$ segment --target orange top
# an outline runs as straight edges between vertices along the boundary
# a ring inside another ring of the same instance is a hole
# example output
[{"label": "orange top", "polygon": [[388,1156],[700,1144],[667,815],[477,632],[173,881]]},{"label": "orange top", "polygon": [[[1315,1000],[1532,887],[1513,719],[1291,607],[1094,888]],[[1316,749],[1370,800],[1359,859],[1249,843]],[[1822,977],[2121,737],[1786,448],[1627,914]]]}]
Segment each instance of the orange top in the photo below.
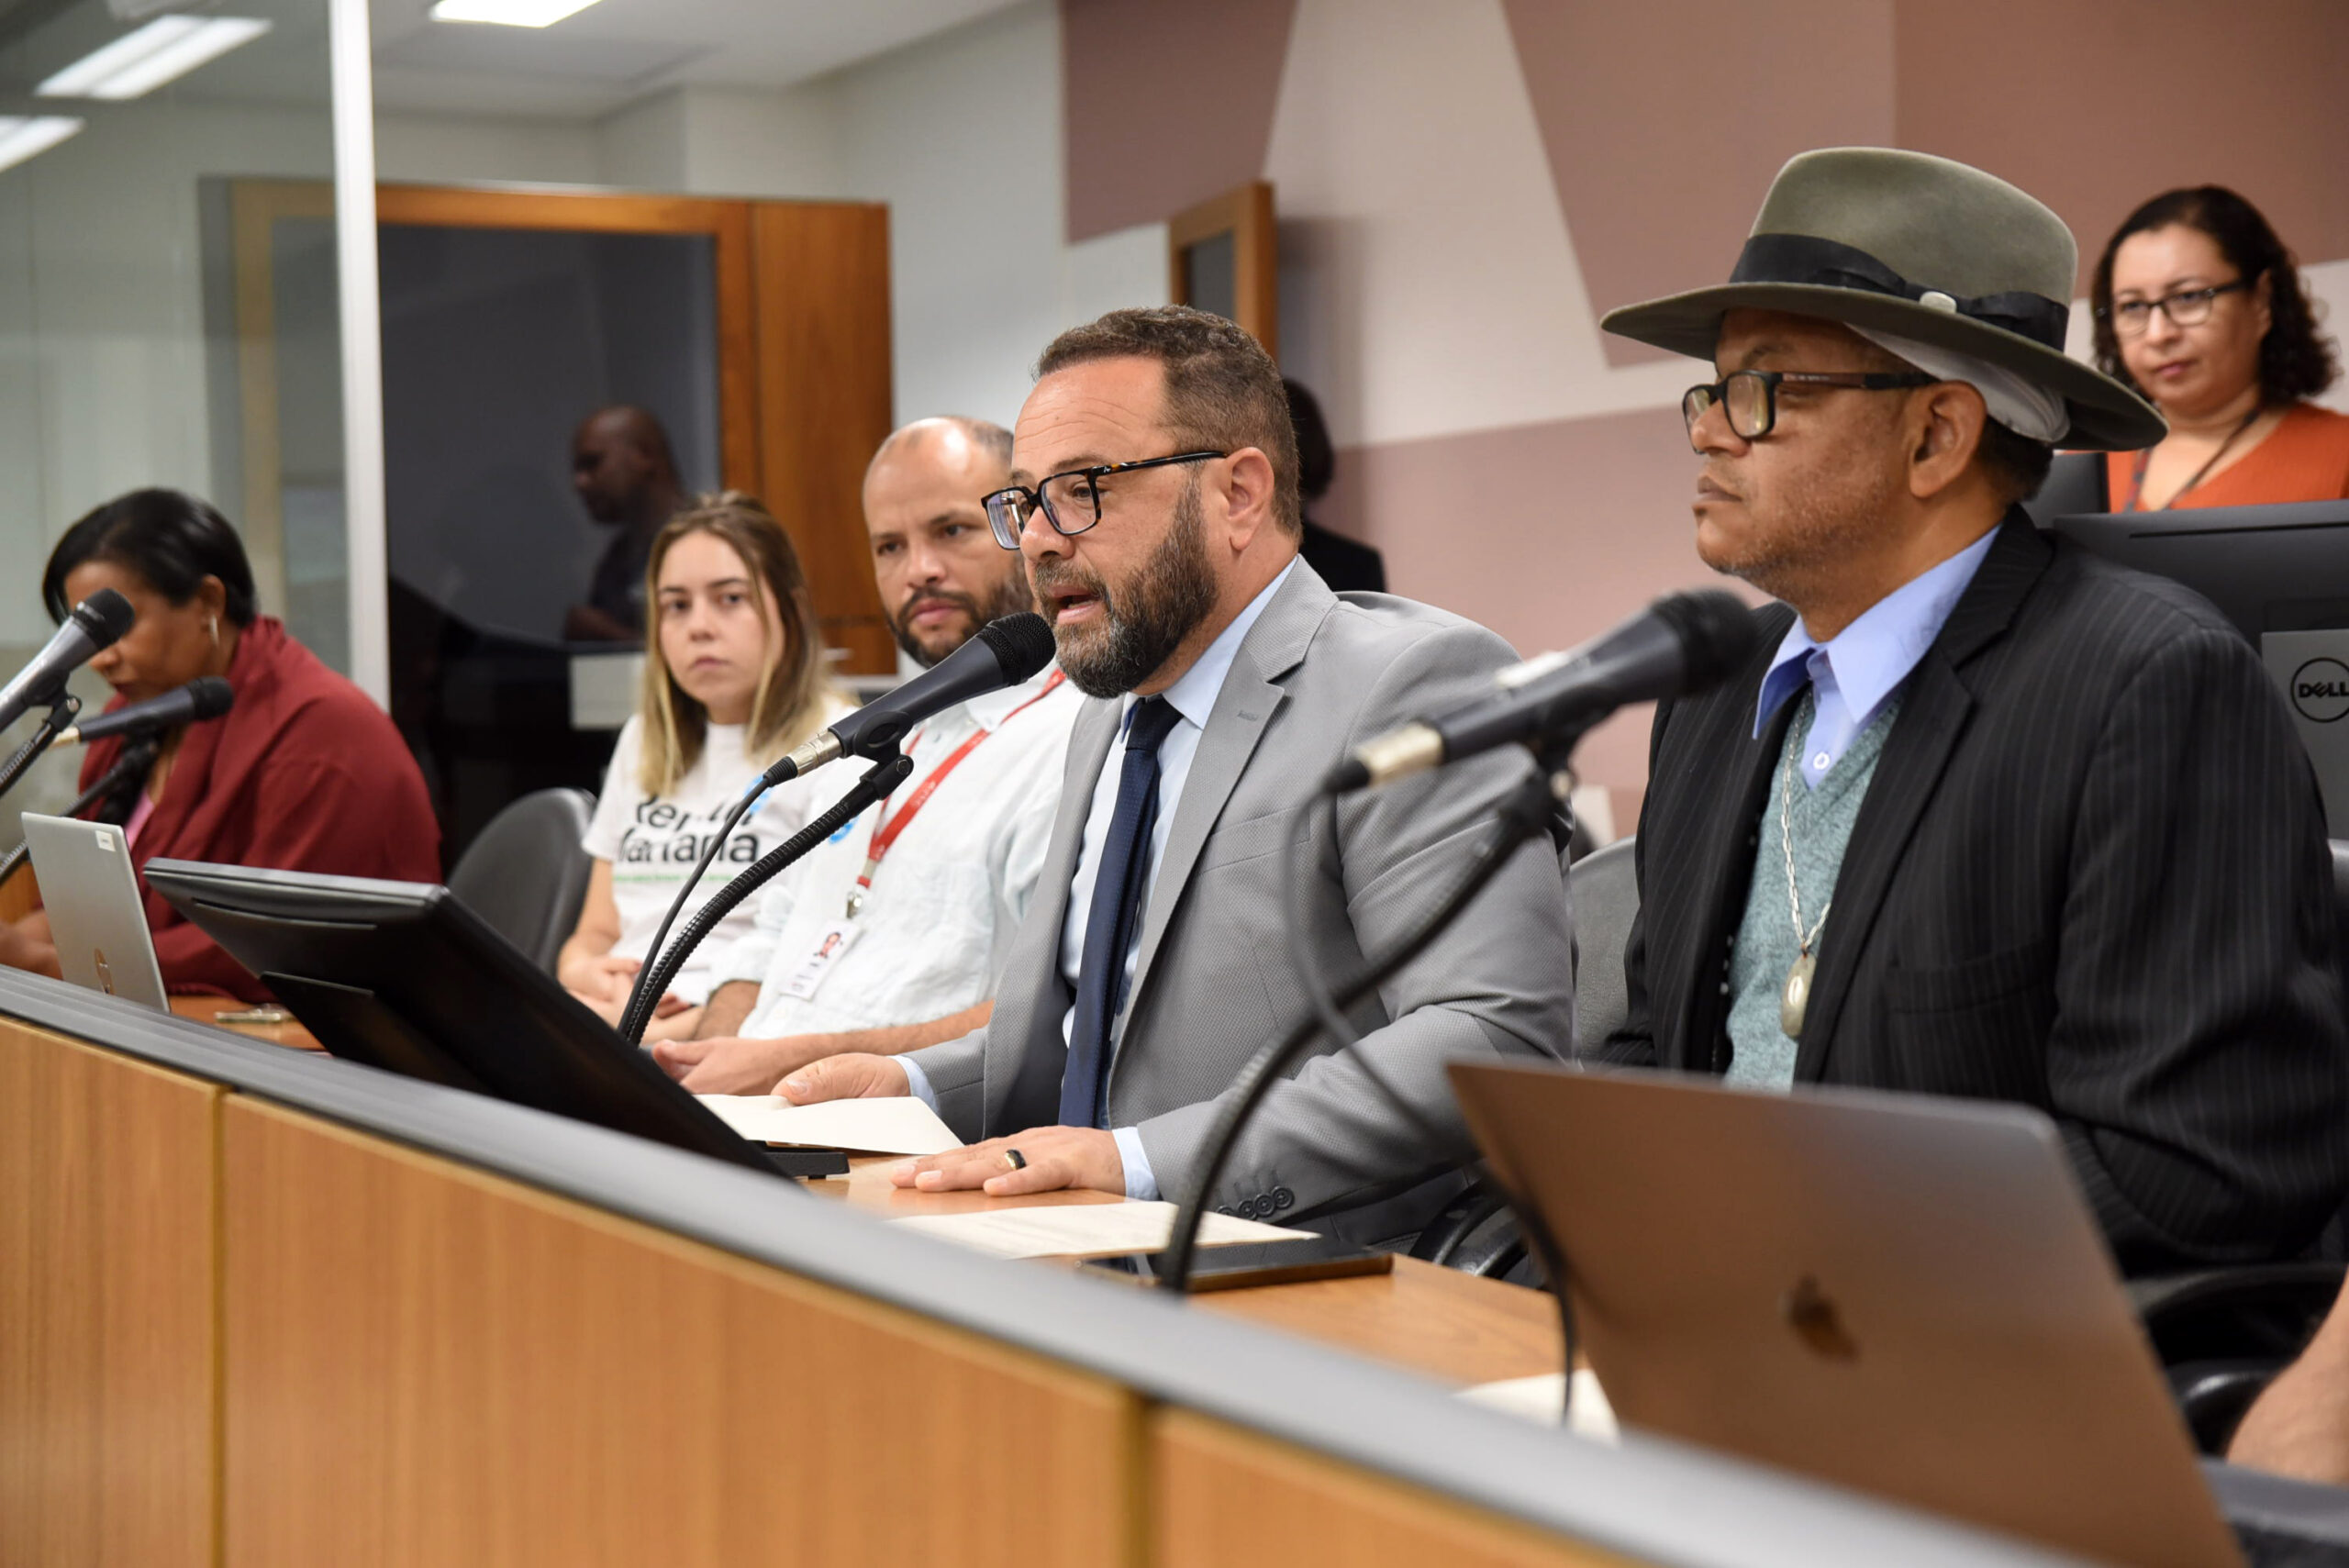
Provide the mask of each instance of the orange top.
[{"label": "orange top", "polygon": [[[2172,509],[2230,507],[2349,497],[2349,417],[2305,403],[2294,405],[2264,439],[2235,462],[2170,503]],[[2138,452],[2109,453],[2107,479],[2110,504],[2116,511],[2127,503]]]}]

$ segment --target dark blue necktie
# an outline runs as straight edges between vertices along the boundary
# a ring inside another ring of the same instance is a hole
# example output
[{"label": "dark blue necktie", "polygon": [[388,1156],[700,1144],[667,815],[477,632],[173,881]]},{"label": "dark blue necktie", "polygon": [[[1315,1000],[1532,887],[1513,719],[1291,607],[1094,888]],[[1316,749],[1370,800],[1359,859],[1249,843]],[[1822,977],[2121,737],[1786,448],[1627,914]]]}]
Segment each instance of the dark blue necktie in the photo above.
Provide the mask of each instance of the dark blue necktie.
[{"label": "dark blue necktie", "polygon": [[1139,929],[1148,885],[1151,839],[1158,810],[1160,746],[1181,716],[1162,697],[1145,697],[1131,710],[1113,814],[1103,844],[1082,951],[1071,1038],[1061,1093],[1059,1125],[1097,1128],[1105,1125],[1110,1033],[1125,992],[1125,958]]}]

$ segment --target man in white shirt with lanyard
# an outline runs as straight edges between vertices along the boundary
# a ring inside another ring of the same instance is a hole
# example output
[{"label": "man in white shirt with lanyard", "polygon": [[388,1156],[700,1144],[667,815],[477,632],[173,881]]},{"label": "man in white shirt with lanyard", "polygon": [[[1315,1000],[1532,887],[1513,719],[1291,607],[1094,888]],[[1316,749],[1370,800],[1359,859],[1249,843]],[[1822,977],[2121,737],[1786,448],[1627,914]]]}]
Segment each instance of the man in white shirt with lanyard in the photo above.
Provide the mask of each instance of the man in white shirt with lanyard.
[{"label": "man in white shirt with lanyard", "polygon": [[[1054,664],[1025,683],[948,709],[921,727],[906,749],[915,766],[907,783],[770,884],[753,931],[716,958],[717,985],[696,1040],[657,1044],[655,1058],[696,1093],[765,1093],[798,1065],[843,1051],[890,1055],[958,1037],[988,1020],[994,982],[1041,871],[1078,697]],[[863,498],[882,600],[900,646],[924,665],[935,665],[991,619],[1031,607],[1023,560],[995,545],[980,498],[1008,483],[1012,438],[1003,428],[973,418],[922,419],[891,435],[869,465]]]}]

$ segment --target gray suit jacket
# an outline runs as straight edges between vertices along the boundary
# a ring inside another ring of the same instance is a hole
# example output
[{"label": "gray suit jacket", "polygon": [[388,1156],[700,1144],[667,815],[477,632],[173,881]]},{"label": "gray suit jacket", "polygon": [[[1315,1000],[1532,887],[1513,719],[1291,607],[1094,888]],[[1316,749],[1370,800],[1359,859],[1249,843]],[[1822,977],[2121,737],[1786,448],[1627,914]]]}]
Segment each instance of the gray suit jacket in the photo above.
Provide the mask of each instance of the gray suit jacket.
[{"label": "gray suit jacket", "polygon": [[[1490,675],[1514,657],[1496,634],[1443,611],[1382,595],[1336,595],[1301,562],[1245,637],[1198,745],[1152,886],[1108,1092],[1111,1126],[1136,1126],[1161,1190],[1171,1198],[1188,1194],[1219,1096],[1254,1051],[1308,1012],[1285,944],[1285,873],[1300,837],[1311,839],[1310,942],[1326,975],[1341,975],[1391,947],[1453,884],[1502,796],[1531,763],[1514,747],[1344,801],[1332,839],[1327,808],[1314,808],[1319,778],[1352,747],[1402,722],[1490,693]],[[1287,1218],[1365,1209],[1463,1163],[1474,1152],[1442,1070],[1450,1058],[1568,1057],[1572,999],[1566,900],[1553,845],[1527,844],[1454,926],[1354,1012],[1359,1045],[1311,1058],[1265,1098],[1211,1200],[1239,1212]],[[1060,973],[1061,936],[1092,794],[1121,718],[1119,700],[1092,699],[1079,715],[1043,874],[1001,975],[990,1027],[917,1053],[949,1125],[972,1140],[1055,1123],[1071,989]],[[1320,1226],[1341,1233],[1402,1229],[1382,1215]],[[1418,1114],[1397,1107],[1366,1075],[1372,1066]]]}]

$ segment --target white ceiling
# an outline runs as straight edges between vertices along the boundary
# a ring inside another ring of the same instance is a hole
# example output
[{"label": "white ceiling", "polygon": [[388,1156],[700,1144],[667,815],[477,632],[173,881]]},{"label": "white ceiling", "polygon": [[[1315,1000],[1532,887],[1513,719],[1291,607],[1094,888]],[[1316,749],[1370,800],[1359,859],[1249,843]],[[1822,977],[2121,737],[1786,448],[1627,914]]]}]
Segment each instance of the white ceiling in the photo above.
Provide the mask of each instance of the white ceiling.
[{"label": "white ceiling", "polygon": [[602,116],[651,92],[685,83],[774,88],[791,85],[1016,5],[1020,0],[604,0],[542,30],[429,21],[430,0],[373,0],[376,99],[380,110],[584,118]]}]

